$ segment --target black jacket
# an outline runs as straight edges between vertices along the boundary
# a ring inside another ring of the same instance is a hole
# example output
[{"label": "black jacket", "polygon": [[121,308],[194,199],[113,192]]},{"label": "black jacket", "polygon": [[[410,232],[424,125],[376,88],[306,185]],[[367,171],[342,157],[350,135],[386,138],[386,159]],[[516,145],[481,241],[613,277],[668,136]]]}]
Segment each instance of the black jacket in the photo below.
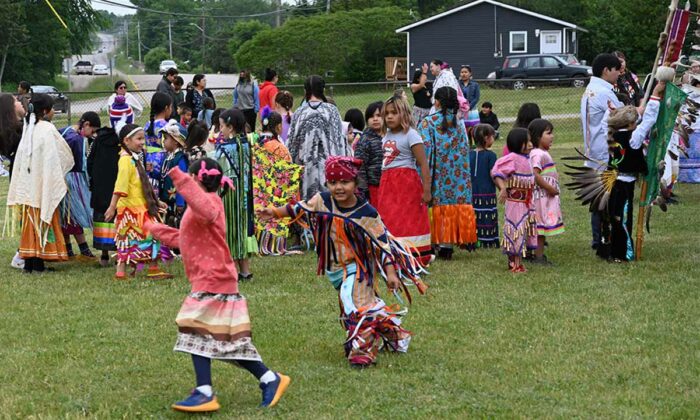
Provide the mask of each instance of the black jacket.
[{"label": "black jacket", "polygon": [[91,201],[91,206],[95,212],[104,213],[110,205],[118,172],[118,165],[120,149],[118,134],[110,127],[103,127],[98,130],[96,138],[91,147],[87,160],[87,169],[90,181]]},{"label": "black jacket", "polygon": [[618,131],[613,134],[613,138],[617,143],[612,146],[610,150],[610,166],[616,168],[619,172],[629,174],[638,174],[647,175],[648,169],[645,157],[643,151],[643,146],[636,150],[630,147],[630,141],[633,131]]}]

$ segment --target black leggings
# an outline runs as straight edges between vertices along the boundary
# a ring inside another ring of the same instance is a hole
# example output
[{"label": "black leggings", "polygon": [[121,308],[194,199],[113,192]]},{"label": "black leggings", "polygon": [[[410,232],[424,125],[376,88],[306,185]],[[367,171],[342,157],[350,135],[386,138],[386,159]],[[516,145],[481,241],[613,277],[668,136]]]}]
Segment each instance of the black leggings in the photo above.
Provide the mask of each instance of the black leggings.
[{"label": "black leggings", "polygon": [[45,271],[45,267],[44,262],[41,258],[28,258],[26,259],[25,260],[24,271],[28,272],[37,271],[37,272],[41,272]]},{"label": "black leggings", "polygon": [[[196,382],[197,386],[208,385],[212,385],[211,374],[211,359],[209,358],[192,354],[192,358],[196,377]],[[236,363],[243,368],[247,370],[259,380],[269,369],[262,362],[258,361],[236,360]]]},{"label": "black leggings", "polygon": [[246,109],[241,111],[243,112],[245,119],[246,123],[249,127],[249,131],[247,132],[255,132],[256,128],[256,122],[257,114],[254,109]]}]

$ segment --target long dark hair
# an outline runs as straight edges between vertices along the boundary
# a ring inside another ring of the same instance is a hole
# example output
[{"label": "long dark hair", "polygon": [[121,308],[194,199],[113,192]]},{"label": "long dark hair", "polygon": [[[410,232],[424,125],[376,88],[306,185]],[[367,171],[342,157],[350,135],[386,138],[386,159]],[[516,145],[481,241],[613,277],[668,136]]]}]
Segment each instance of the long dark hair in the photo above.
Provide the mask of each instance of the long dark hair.
[{"label": "long dark hair", "polygon": [[[456,116],[459,109],[458,95],[454,88],[447,86],[442,86],[435,91],[434,99],[440,102],[440,112],[443,116],[443,120],[441,124],[441,130],[446,131],[451,127],[456,127]],[[454,118],[447,118],[451,115]]]},{"label": "long dark hair", "polygon": [[523,103],[520,108],[516,120],[514,124],[514,128],[522,128],[526,129],[532,121],[538,118],[541,118],[541,112],[539,106],[535,103]]},{"label": "long dark hair", "polygon": [[304,83],[305,93],[305,98],[307,102],[310,100],[311,96],[322,99],[323,102],[328,102],[328,101],[324,93],[325,85],[325,80],[321,76],[315,75],[307,77]]},{"label": "long dark hair", "polygon": [[16,99],[10,94],[0,94],[0,155],[8,157],[15,152],[21,138],[21,125],[15,110],[15,103]]},{"label": "long dark hair", "polygon": [[219,120],[221,113],[225,111],[225,108],[218,108],[213,111],[212,116],[212,127],[216,130],[214,131],[218,133],[220,130],[220,120]]},{"label": "long dark hair", "polygon": [[192,175],[198,175],[202,167],[202,162],[204,162],[204,166],[206,170],[210,170],[214,169],[218,171],[219,175],[202,174],[202,178],[197,180],[204,186],[205,190],[210,193],[215,192],[221,189],[219,195],[223,196],[228,191],[229,187],[227,184],[220,184],[223,176],[223,170],[219,164],[214,160],[210,158],[203,158],[192,162],[188,168],[188,173]]},{"label": "long dark hair", "polygon": [[186,148],[189,152],[194,146],[200,146],[205,143],[208,137],[208,131],[206,123],[207,122],[194,120],[189,125],[187,130],[188,134],[186,140],[185,139]]},{"label": "long dark hair", "polygon": [[127,124],[119,131],[120,144],[123,150],[127,152],[132,158],[136,167],[138,175],[142,185],[143,192],[147,205],[149,215],[153,217],[158,217],[158,209],[159,211],[158,201],[149,178],[144,167],[143,162],[139,159],[134,159],[132,153],[125,144],[124,141],[128,134],[140,127],[135,124]]},{"label": "long dark hair", "polygon": [[261,114],[262,120],[262,132],[268,132],[272,133],[273,137],[276,138],[281,134],[276,131],[276,127],[280,124],[282,124],[282,116],[278,113],[274,111],[270,111],[266,116],[265,113]]},{"label": "long dark hair", "polygon": [[155,135],[154,128],[155,130],[155,123],[154,125],[155,116],[165,111],[166,108],[173,105],[171,96],[165,93],[161,92],[155,92],[151,98],[151,102],[150,123],[147,132],[148,135],[152,137]]},{"label": "long dark hair", "polygon": [[491,125],[487,124],[477,124],[473,130],[473,135],[475,143],[478,146],[485,148],[486,143],[486,139],[490,136],[495,136],[495,130]]},{"label": "long dark hair", "polygon": [[293,95],[288,91],[284,90],[278,92],[275,98],[275,102],[284,108],[287,112],[286,119],[287,123],[291,123],[291,117],[290,113],[293,106]]},{"label": "long dark hair", "polygon": [[522,149],[527,143],[529,138],[529,134],[527,128],[513,128],[509,133],[506,140],[506,143],[509,151],[513,153],[522,153]]},{"label": "long dark hair", "polygon": [[222,112],[219,116],[220,119],[224,121],[225,124],[231,126],[237,135],[244,134],[246,133],[246,125],[245,116],[241,110],[235,109],[229,109]]},{"label": "long dark hair", "polygon": [[195,74],[193,78],[192,84],[193,88],[196,88],[200,81],[205,78],[205,75],[203,74]]},{"label": "long dark hair", "polygon": [[54,101],[52,97],[46,94],[40,93],[33,93],[29,109],[25,118],[28,124],[31,114],[35,114],[37,122],[41,120],[53,109]]}]

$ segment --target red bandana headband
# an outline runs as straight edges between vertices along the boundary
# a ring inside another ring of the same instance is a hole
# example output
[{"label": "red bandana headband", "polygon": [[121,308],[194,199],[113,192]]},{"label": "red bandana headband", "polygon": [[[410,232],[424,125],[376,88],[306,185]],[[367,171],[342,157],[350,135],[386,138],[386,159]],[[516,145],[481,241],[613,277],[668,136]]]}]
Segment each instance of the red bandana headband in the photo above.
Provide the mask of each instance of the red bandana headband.
[{"label": "red bandana headband", "polygon": [[362,163],[362,161],[353,157],[339,156],[330,156],[326,159],[325,168],[325,172],[326,180],[329,181],[354,180],[357,176]]}]

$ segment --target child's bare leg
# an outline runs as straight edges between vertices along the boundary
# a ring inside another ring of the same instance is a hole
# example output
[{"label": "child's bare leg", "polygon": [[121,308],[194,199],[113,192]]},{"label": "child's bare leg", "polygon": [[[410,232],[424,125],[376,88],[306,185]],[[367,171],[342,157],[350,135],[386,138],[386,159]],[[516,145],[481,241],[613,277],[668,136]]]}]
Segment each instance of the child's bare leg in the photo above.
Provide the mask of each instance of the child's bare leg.
[{"label": "child's bare leg", "polygon": [[535,251],[535,255],[538,260],[542,259],[544,254],[545,240],[545,236],[541,235],[540,234],[537,238],[537,247]]},{"label": "child's bare leg", "polygon": [[247,257],[246,259],[240,259],[235,261],[237,262],[239,269],[239,274],[246,275],[246,276],[250,274],[251,274],[250,261]]},{"label": "child's bare leg", "polygon": [[121,261],[120,260],[117,264],[117,266],[116,271],[118,276],[125,275],[126,265],[126,263]]},{"label": "child's bare leg", "polygon": [[522,264],[522,257],[519,255],[515,256],[513,256],[513,268],[517,268],[521,266]]}]

